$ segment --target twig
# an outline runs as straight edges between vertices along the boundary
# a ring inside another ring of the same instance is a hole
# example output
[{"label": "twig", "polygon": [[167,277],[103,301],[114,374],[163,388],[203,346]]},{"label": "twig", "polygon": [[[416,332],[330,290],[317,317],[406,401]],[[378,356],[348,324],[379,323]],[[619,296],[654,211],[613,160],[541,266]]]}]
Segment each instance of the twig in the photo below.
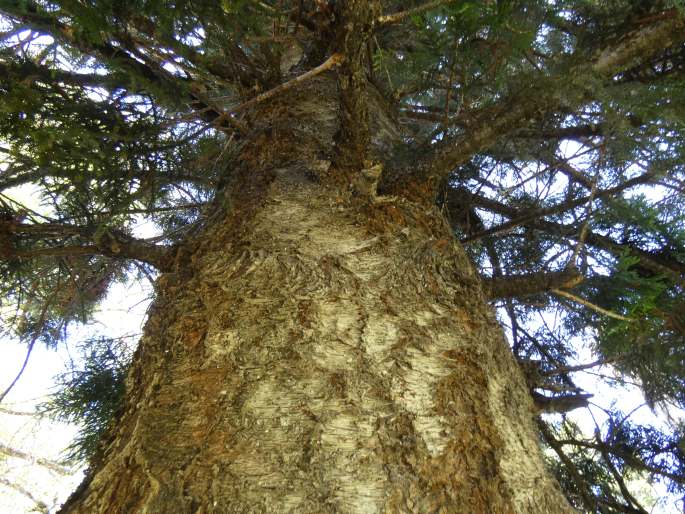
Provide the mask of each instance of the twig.
[{"label": "twig", "polygon": [[4,444],[0,443],[0,453],[10,457],[26,460],[36,464],[42,466],[59,475],[66,476],[72,473],[72,470],[65,466],[51,460],[40,457],[37,457],[28,453],[8,446]]},{"label": "twig", "polygon": [[26,368],[31,354],[38,338],[43,330],[48,309],[51,303],[50,299],[43,307],[38,324],[39,329],[36,332],[29,343],[25,359],[19,371],[13,380],[0,396],[0,404],[14,387],[22,375]]},{"label": "twig", "polygon": [[43,502],[34,497],[32,493],[27,489],[19,485],[4,478],[0,477],[0,484],[4,485],[7,487],[16,491],[30,499],[35,504],[34,511],[40,513],[49,514],[49,509],[47,505]]},{"label": "twig", "polygon": [[[236,113],[247,109],[257,104],[274,97],[328,70],[333,68],[343,62],[344,58],[343,54],[339,53],[333,53],[325,62],[309,71],[290,80],[243,103],[232,109],[231,113]],[[226,113],[214,120],[215,123],[219,122],[223,116],[230,115]],[[224,97],[217,97],[212,100],[220,100],[225,99]]]},{"label": "twig", "polygon": [[195,98],[207,106],[211,107],[211,111],[218,113],[217,117],[211,120],[211,124],[219,128],[221,122],[226,121],[233,129],[239,133],[245,134],[247,131],[246,125],[231,115],[232,113],[226,111],[221,106],[214,102],[218,98],[208,98],[201,89],[196,85],[194,85],[189,89]]},{"label": "twig", "polygon": [[7,409],[2,407],[0,407],[0,413],[5,414],[17,416],[26,416],[33,417],[37,415],[35,412],[20,411],[16,411],[11,409]]},{"label": "twig", "polygon": [[593,368],[599,366],[610,364],[620,359],[616,358],[611,358],[609,359],[601,359],[588,363],[576,365],[565,366],[559,367],[549,371],[542,373],[542,376],[552,376],[572,372],[582,371]]},{"label": "twig", "polygon": [[456,0],[433,0],[435,1],[428,2],[420,6],[414,8],[388,15],[383,15],[377,18],[375,22],[376,26],[380,26],[394,24],[398,23],[409,17],[432,9],[448,3],[452,3]]},{"label": "twig", "polygon": [[577,259],[581,252],[588,234],[588,228],[593,209],[593,203],[597,190],[598,178],[598,172],[593,179],[592,184],[592,188],[590,193],[585,215],[585,218],[582,224],[576,246],[572,255],[567,264],[567,267],[575,267]]},{"label": "twig", "polygon": [[584,299],[562,290],[556,289],[552,289],[552,292],[557,295],[568,299],[574,302],[585,306],[597,312],[605,315],[609,317],[623,321],[633,321],[632,319],[621,315],[603,308],[592,303]]}]

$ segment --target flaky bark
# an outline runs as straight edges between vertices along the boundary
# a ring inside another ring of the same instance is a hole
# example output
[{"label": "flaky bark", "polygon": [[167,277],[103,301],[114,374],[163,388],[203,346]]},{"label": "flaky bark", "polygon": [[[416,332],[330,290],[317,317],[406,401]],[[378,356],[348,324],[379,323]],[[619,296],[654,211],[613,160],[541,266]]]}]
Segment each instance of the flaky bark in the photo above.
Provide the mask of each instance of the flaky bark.
[{"label": "flaky bark", "polygon": [[[254,144],[246,145],[226,198],[230,209],[179,254],[176,271],[159,278],[158,295],[128,379],[128,397],[120,420],[90,478],[63,509],[63,513],[256,513],[427,513],[533,513],[572,512],[543,464],[533,423],[533,406],[522,377],[485,298],[476,274],[437,209],[403,200],[357,198],[328,175],[338,123],[335,80],[317,76],[306,91],[290,92],[276,103],[261,105]],[[378,151],[393,137],[391,121],[373,104],[372,130]]]}]

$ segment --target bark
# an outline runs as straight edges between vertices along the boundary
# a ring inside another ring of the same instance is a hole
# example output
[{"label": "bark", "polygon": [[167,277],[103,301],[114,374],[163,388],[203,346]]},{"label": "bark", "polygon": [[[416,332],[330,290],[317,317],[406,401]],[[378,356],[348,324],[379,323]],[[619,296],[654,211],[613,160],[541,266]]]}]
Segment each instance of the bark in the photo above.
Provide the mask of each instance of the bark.
[{"label": "bark", "polygon": [[[253,113],[254,133],[242,153],[225,196],[226,210],[178,255],[175,272],[160,276],[157,297],[127,381],[128,397],[118,423],[88,479],[63,508],[63,513],[430,513],[533,513],[572,512],[543,463],[534,426],[532,400],[473,269],[438,210],[403,199],[358,197],[332,176],[333,143],[340,126],[338,86],[334,78],[321,76],[308,81],[305,88],[265,102]],[[382,159],[396,135],[393,121],[373,94],[368,94],[373,159]]]}]

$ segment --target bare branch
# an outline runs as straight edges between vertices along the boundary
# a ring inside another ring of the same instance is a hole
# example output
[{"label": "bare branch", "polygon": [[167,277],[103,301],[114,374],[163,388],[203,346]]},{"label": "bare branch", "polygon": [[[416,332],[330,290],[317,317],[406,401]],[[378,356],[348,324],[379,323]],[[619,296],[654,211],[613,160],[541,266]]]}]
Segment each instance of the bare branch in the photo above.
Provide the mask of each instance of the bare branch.
[{"label": "bare branch", "polygon": [[557,289],[553,289],[552,291],[555,295],[560,296],[582,305],[601,314],[605,315],[609,317],[623,321],[627,321],[631,322],[635,320],[621,315],[603,308],[584,299],[565,291]]},{"label": "bare branch", "polygon": [[546,377],[557,375],[587,370],[595,367],[613,363],[619,359],[613,358],[609,358],[607,359],[599,359],[595,361],[588,363],[576,365],[568,366],[562,366],[546,372],[542,372],[541,375]]},{"label": "bare branch", "polygon": [[16,491],[30,499],[35,505],[35,511],[41,513],[45,514],[49,514],[49,509],[47,505],[43,502],[39,500],[27,489],[20,485],[10,481],[6,478],[0,477],[0,484],[4,485],[7,487]]},{"label": "bare branch", "polygon": [[[239,105],[231,110],[232,113],[237,113],[248,109],[257,104],[279,95],[326,71],[338,66],[343,62],[344,56],[340,53],[334,53],[322,64],[290,80]],[[219,97],[212,100],[217,100],[225,99],[224,97]],[[222,117],[219,117],[215,122],[220,121]],[[229,115],[225,113],[223,116]]]},{"label": "bare branch", "polygon": [[403,11],[378,17],[375,22],[376,26],[381,26],[399,23],[410,17],[446,4],[454,3],[457,0],[434,0],[417,7]]},{"label": "bare branch", "polygon": [[10,457],[22,459],[42,466],[59,475],[66,476],[72,473],[72,470],[65,466],[46,458],[37,457],[26,452],[13,448],[2,443],[0,443],[0,453]]},{"label": "bare branch", "polygon": [[18,372],[12,381],[0,395],[0,404],[2,402],[15,386],[18,382],[23,374],[27,366],[35,344],[44,328],[48,310],[52,301],[51,297],[43,306],[37,323],[38,329],[32,337],[28,344],[26,356]]},{"label": "bare branch", "polygon": [[5,414],[16,416],[24,416],[31,417],[36,416],[36,413],[34,412],[18,411],[1,407],[0,408],[0,413]]}]

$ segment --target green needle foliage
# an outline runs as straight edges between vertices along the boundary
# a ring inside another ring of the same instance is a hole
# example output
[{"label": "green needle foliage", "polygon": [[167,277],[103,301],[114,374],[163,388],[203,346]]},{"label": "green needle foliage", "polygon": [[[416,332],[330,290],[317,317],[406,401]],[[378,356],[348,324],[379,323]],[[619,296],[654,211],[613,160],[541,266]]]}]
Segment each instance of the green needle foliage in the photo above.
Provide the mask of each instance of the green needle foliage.
[{"label": "green needle foliage", "polygon": [[115,418],[125,392],[124,380],[132,354],[130,346],[126,344],[125,338],[113,339],[99,337],[83,341],[79,346],[82,364],[56,377],[57,392],[48,403],[42,405],[39,411],[60,421],[75,423],[80,425],[80,431],[67,449],[67,459],[74,462],[84,462],[96,453],[103,434]]},{"label": "green needle foliage", "polygon": [[[571,502],[585,512],[646,512],[630,481],[660,481],[674,497],[685,495],[684,427],[674,419],[660,428],[641,425],[614,407],[602,413],[593,434],[584,433],[566,410],[588,406],[588,396],[575,385],[582,373],[593,373],[609,384],[635,384],[656,412],[678,414],[685,406],[685,15],[681,1],[594,0],[469,0],[454,2],[383,1],[381,10],[393,20],[375,24],[362,71],[402,126],[404,144],[388,154],[379,192],[394,194],[392,177],[412,177],[427,184],[478,268],[542,412],[557,413],[539,422],[554,468]],[[0,0],[0,309],[5,333],[26,341],[29,351],[37,341],[54,347],[65,341],[70,323],[87,324],[112,283],[172,270],[177,249],[225,208],[220,192],[230,181],[234,160],[250,129],[250,110],[237,107],[323,63],[334,50],[335,2],[300,0]],[[82,342],[83,360],[57,380],[61,387],[45,410],[58,418],[81,423],[83,430],[71,449],[72,458],[89,459],[101,435],[114,420],[131,351],[112,340],[97,338]],[[594,362],[578,363],[578,340],[592,350]],[[151,222],[154,232],[141,234],[140,222]],[[32,194],[31,204],[18,200]]]}]

